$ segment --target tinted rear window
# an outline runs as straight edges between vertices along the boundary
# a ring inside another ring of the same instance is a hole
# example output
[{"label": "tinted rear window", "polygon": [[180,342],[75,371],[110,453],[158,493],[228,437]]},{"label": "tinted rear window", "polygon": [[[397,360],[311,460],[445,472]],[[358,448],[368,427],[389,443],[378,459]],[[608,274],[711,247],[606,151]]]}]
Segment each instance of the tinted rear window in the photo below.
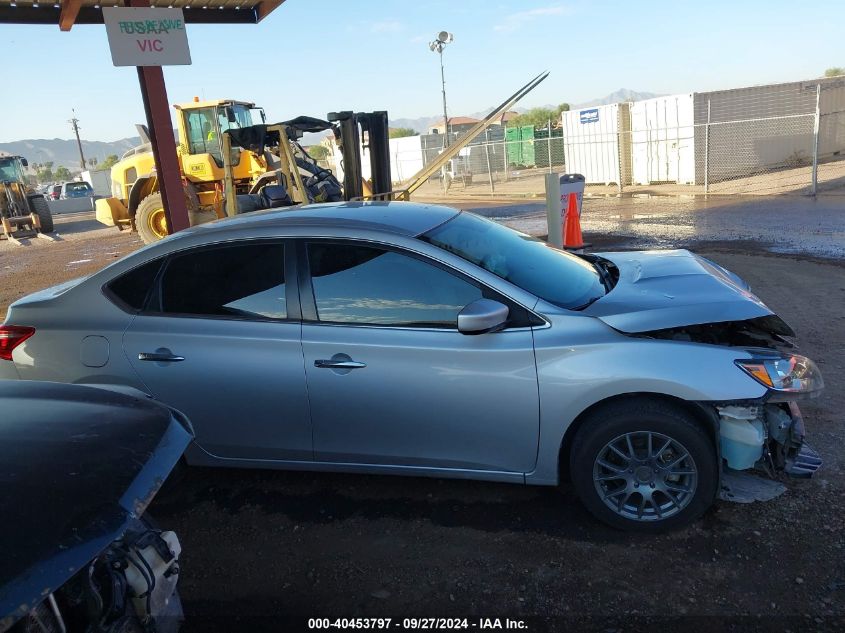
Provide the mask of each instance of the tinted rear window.
[{"label": "tinted rear window", "polygon": [[161,313],[204,316],[223,316],[251,318],[287,319],[287,313],[284,263],[284,245],[279,243],[252,243],[231,246],[204,248],[175,256],[168,264],[161,281]]},{"label": "tinted rear window", "polygon": [[79,191],[87,191],[91,189],[90,185],[87,183],[69,183],[66,187],[68,191],[78,192]]},{"label": "tinted rear window", "polygon": [[155,260],[132,270],[115,279],[107,285],[108,290],[114,299],[125,308],[135,311],[139,311],[143,309],[150,290],[154,282],[163,260]]}]

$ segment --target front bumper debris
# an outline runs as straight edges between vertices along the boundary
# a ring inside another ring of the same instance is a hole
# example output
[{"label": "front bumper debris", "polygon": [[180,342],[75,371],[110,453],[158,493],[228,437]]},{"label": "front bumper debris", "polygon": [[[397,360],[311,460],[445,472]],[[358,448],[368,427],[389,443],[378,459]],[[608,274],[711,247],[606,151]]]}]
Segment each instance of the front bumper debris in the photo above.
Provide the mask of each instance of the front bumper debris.
[{"label": "front bumper debris", "polygon": [[784,470],[789,476],[797,478],[810,478],[822,466],[822,459],[813,449],[806,444],[803,444],[797,454],[787,459]]},{"label": "front bumper debris", "polygon": [[745,405],[729,403],[716,407],[720,421],[720,450],[723,462],[722,481],[719,497],[724,500],[745,503],[770,500],[782,494],[787,488],[780,481],[784,475],[794,478],[810,478],[822,465],[822,457],[805,443],[805,431],[803,418],[796,402]]}]

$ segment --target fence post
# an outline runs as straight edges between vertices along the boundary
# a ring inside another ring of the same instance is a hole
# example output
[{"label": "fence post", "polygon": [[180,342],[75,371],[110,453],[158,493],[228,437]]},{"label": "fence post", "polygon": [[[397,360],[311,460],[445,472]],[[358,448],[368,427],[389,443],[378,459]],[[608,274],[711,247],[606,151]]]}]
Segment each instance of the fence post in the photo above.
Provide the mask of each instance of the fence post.
[{"label": "fence post", "polygon": [[489,129],[485,131],[485,145],[484,143],[486,157],[486,161],[487,165],[490,188],[491,193],[494,193],[495,191],[489,153]]},{"label": "fence post", "polygon": [[[441,169],[441,176],[443,191],[444,196],[448,194],[449,184],[448,179],[448,165],[445,163]],[[440,153],[444,152],[448,145],[448,127],[444,134],[443,140],[441,148]]]},{"label": "fence post", "polygon": [[709,194],[709,142],[710,134],[711,112],[711,103],[710,98],[708,98],[707,105],[707,121],[705,127],[705,149],[704,172],[704,192]]},{"label": "fence post", "polygon": [[817,84],[817,93],[814,122],[814,129],[812,169],[811,186],[811,195],[816,196],[817,192],[818,176],[818,149],[820,125],[820,101],[821,83]]},{"label": "fence post", "polygon": [[552,151],[551,147],[552,137],[552,130],[551,121],[549,118],[548,125],[548,132],[547,143],[548,151],[549,173],[553,173],[552,160]]}]

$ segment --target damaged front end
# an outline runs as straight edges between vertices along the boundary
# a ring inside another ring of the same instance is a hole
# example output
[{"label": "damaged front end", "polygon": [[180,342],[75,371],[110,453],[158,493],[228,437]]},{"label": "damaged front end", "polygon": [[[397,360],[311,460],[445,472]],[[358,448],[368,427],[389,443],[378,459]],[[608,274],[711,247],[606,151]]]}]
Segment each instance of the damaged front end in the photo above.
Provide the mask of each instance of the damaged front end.
[{"label": "damaged front end", "polygon": [[[794,330],[759,299],[742,279],[712,261],[683,250],[597,254],[594,259],[610,273],[614,271],[602,262],[610,262],[615,268],[617,280],[607,294],[586,308],[583,313],[599,319],[622,335],[636,338],[718,346],[734,350],[733,367],[728,363],[724,370],[725,380],[753,380],[765,389],[765,395],[750,400],[719,402],[699,402],[712,416],[717,429],[722,468],[722,498],[738,501],[767,500],[783,492],[785,488],[778,480],[784,476],[809,478],[821,467],[821,458],[804,441],[804,424],[796,401],[818,396],[823,388],[822,376],[812,360],[794,353]],[[770,479],[754,477],[751,472],[765,473]],[[692,351],[684,345],[684,353]]]},{"label": "damaged front end", "polygon": [[[810,478],[822,465],[821,457],[805,442],[805,432],[803,418],[795,401],[777,403],[729,404],[715,406],[719,422],[719,447],[722,460],[722,473],[720,491],[720,499],[742,503],[771,500],[787,490],[781,481],[784,476],[795,478]],[[754,474],[766,475],[765,479]]]}]

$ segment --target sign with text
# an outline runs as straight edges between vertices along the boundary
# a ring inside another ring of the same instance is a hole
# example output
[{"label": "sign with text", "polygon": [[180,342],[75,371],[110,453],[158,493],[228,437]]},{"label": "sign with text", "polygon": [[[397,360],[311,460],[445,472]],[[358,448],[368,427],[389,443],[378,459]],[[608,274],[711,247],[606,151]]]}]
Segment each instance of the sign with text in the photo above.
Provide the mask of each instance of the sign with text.
[{"label": "sign with text", "polygon": [[184,18],[182,9],[160,8],[143,8],[103,7],[102,10],[114,66],[145,66],[190,65],[191,60]]},{"label": "sign with text", "polygon": [[583,110],[579,112],[580,118],[580,123],[583,124],[598,122],[599,118],[599,110],[596,108],[593,109]]}]

